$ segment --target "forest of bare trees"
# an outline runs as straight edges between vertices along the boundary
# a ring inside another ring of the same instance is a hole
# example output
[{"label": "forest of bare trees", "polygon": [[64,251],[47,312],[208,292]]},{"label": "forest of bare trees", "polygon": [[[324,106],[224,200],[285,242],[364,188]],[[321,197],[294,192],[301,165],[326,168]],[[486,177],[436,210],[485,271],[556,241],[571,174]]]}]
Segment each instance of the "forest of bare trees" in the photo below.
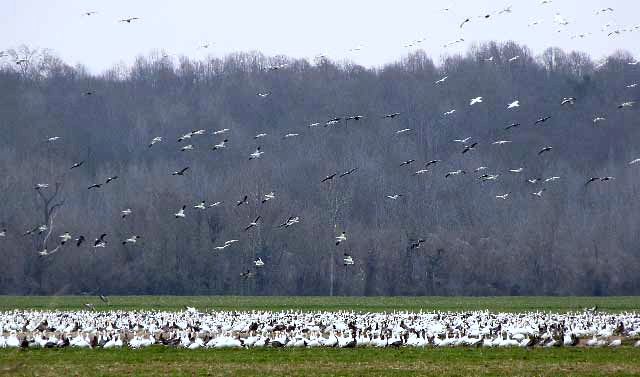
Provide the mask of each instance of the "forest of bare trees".
[{"label": "forest of bare trees", "polygon": [[[0,228],[7,228],[0,240],[0,294],[90,294],[413,295],[594,295],[640,294],[640,233],[635,228],[640,217],[640,165],[628,165],[640,155],[640,106],[618,109],[620,103],[640,98],[640,87],[627,87],[640,80],[640,67],[628,53],[619,52],[599,66],[584,54],[550,48],[538,56],[516,43],[489,43],[473,47],[465,56],[450,56],[436,63],[422,50],[377,70],[323,58],[313,61],[249,52],[201,61],[163,56],[161,52],[138,58],[132,67],[118,66],[97,76],[81,66],[70,67],[49,51],[24,47],[8,51],[16,61],[5,60],[0,72],[0,195]],[[37,252],[59,247],[59,236],[65,232],[88,240],[78,248],[73,239],[47,257]],[[199,128],[208,131],[189,140],[195,150],[182,152],[177,137]],[[461,154],[463,145],[451,140],[470,136],[478,144],[471,153]],[[483,183],[474,170],[483,165],[500,177]],[[325,127],[326,120],[360,114],[363,118]],[[357,168],[354,174],[320,183],[324,176]],[[284,229],[277,227],[291,216],[300,216],[300,223]],[[424,174],[412,175],[431,159],[441,160]],[[86,188],[116,174],[118,179],[95,190]],[[203,211],[192,207],[201,201],[223,203]],[[93,240],[106,232],[107,247],[93,248]],[[233,238],[240,241],[218,253],[213,248]],[[528,183],[529,178],[561,177],[551,183]],[[134,233],[143,236],[134,246],[121,243]],[[614,180],[585,184],[590,177],[615,176]],[[343,266],[342,253],[353,255],[354,266]],[[259,214],[262,218],[258,227],[243,231]],[[264,153],[259,159],[248,160],[258,145]],[[563,97],[576,97],[574,105],[560,106]],[[336,246],[335,237],[345,230],[348,239]],[[187,206],[183,220],[173,217],[183,204]],[[469,107],[469,99],[482,95],[483,103]],[[445,178],[446,172],[460,169],[467,174]],[[276,198],[262,204],[263,194],[274,191]],[[240,273],[249,270],[257,273],[254,278],[242,279]],[[507,111],[507,104],[517,99],[521,107]],[[533,125],[541,116],[552,116],[544,125]],[[44,223],[48,230],[23,235]],[[256,256],[266,263],[260,270],[253,266]],[[149,149],[148,143],[158,135],[164,139]],[[228,137],[226,148],[210,148]],[[552,151],[538,156],[541,147],[554,146]],[[189,165],[183,177],[170,174]],[[131,207],[132,214],[122,219],[120,211]],[[496,139],[513,141],[504,145],[491,145]],[[225,127],[231,131],[221,136],[212,133]],[[37,183],[49,183],[49,188],[33,189]],[[235,205],[248,194],[248,205]],[[408,159],[417,160],[409,166],[399,166]],[[506,201],[495,196],[512,192]],[[382,116],[399,111],[394,119]],[[541,197],[530,194],[545,188]],[[401,194],[395,201],[386,195]]]}]

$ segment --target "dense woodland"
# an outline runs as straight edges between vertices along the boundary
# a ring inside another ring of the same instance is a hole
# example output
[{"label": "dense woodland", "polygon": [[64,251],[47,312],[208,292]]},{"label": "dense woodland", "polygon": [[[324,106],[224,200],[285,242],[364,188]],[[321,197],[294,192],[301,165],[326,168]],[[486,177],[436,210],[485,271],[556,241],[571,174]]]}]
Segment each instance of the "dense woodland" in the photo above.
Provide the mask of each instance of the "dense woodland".
[{"label": "dense woodland", "polygon": [[[417,51],[392,64],[376,69],[320,58],[315,61],[241,53],[200,61],[155,53],[95,76],[81,66],[68,66],[52,52],[22,47],[8,52],[22,64],[4,58],[0,76],[0,194],[0,228],[7,228],[0,240],[0,294],[99,294],[404,295],[601,295],[640,294],[640,234],[636,228],[640,212],[640,165],[628,165],[640,155],[640,106],[618,109],[620,103],[640,98],[640,87],[626,87],[640,80],[640,67],[627,52],[619,52],[598,66],[588,55],[550,48],[539,55],[512,42],[476,45],[464,56],[450,56],[435,62],[425,52]],[[38,255],[43,248],[54,249],[65,231],[88,240],[78,248],[73,239],[49,256]],[[477,147],[462,155],[463,144],[451,141],[471,136]],[[329,119],[363,114],[363,119],[325,126]],[[178,136],[201,128],[207,132],[178,143]],[[424,174],[412,175],[431,159],[442,159]],[[116,174],[120,178],[93,190],[86,187]],[[52,231],[23,235],[40,224],[52,224]],[[201,211],[192,207],[202,200],[222,205]],[[93,240],[106,232],[107,248],[93,248]],[[321,182],[327,175],[358,168],[353,174]],[[290,227],[277,227],[291,216],[300,216],[300,222]],[[497,180],[483,182],[477,178],[482,173],[500,174]],[[121,243],[134,233],[143,236],[134,246]],[[529,183],[526,179],[559,176],[556,181]],[[220,251],[213,248],[232,238],[240,241]],[[585,184],[590,177],[612,176],[616,179]],[[343,266],[343,252],[353,256],[354,266]],[[560,106],[563,97],[576,97],[576,104]],[[250,161],[249,156],[260,145],[263,156]],[[263,194],[274,191],[276,198],[262,204]],[[227,138],[227,147],[212,151],[213,145]],[[467,174],[444,178],[447,172],[460,169]],[[345,231],[348,239],[336,246],[336,236]],[[252,263],[259,256],[266,265],[257,270]],[[259,214],[259,226],[243,231]],[[469,106],[469,100],[481,95],[484,102]],[[119,212],[130,207],[134,213],[123,219]],[[155,136],[163,136],[163,142],[147,147]],[[254,278],[239,277],[246,270],[257,272]],[[185,219],[173,216],[185,204]],[[189,165],[183,177],[171,173]],[[37,183],[49,183],[49,188],[34,190]],[[552,116],[545,123],[533,124],[542,116]],[[227,134],[214,135],[212,131],[228,128]],[[246,194],[249,204],[235,205]],[[180,151],[185,144],[193,144],[194,150]],[[492,145],[495,140],[513,141],[503,145]],[[418,239],[425,239],[417,249],[411,245]],[[74,163],[84,160],[82,167],[69,169]],[[506,109],[516,99],[521,107]],[[539,155],[545,145],[554,149]],[[531,195],[545,187],[541,197]],[[515,121],[522,125],[504,130]],[[510,191],[508,199],[495,198]],[[271,92],[264,99],[255,93]],[[395,201],[386,195],[401,194]],[[399,112],[393,119],[383,115]],[[522,167],[521,174],[508,171]]]}]

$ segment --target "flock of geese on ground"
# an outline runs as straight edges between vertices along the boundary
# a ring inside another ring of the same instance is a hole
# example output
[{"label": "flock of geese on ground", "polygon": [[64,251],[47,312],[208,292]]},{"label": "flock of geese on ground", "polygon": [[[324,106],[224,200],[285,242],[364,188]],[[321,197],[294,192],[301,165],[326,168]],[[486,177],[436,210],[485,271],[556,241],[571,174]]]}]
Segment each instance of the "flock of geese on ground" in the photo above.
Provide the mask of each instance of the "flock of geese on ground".
[{"label": "flock of geese on ground", "polygon": [[[60,234],[54,248],[49,248],[47,244],[53,230],[53,220],[55,216],[51,216],[49,224],[39,224],[27,230],[24,235],[45,235],[39,255],[44,257],[53,255],[72,240],[77,248],[89,240],[83,235],[73,235],[68,231]],[[191,142],[197,137],[207,134],[223,138],[209,149],[221,154],[230,142],[229,128],[209,132],[203,129],[189,131],[177,137],[180,151],[188,153],[196,148]],[[345,128],[351,122],[362,123],[368,118],[380,117],[391,122],[401,116],[401,112],[391,112],[386,114],[334,116],[324,121],[309,124],[306,128],[310,130],[316,127],[337,127],[344,122]],[[512,143],[512,139],[478,141],[472,136],[465,137],[451,141],[459,144],[461,153],[467,155],[479,148],[495,148]],[[488,166],[478,166],[473,172],[457,169],[444,172],[443,177],[451,181],[455,177],[472,173],[479,182],[497,181],[502,173],[495,171],[491,172]],[[203,211],[223,205],[222,201],[209,202],[203,199],[200,203],[188,204],[181,203],[172,216],[178,221],[187,217],[190,211]],[[262,132],[253,136],[254,142],[259,145],[254,150],[245,152],[247,160],[254,161],[269,157],[269,149],[262,149],[261,144],[272,135]],[[334,180],[345,179],[358,173],[358,167],[352,167],[343,172],[330,172],[325,176],[318,177],[318,182],[325,184]],[[122,178],[113,174],[102,181],[90,183],[87,188],[94,191],[106,189]],[[431,159],[409,174],[416,176],[432,172],[434,168],[443,162],[439,159]],[[95,249],[107,247],[111,239],[106,233],[96,232],[98,234],[89,245]],[[537,119],[530,119],[530,126],[542,127],[553,122],[553,114],[543,114]],[[554,175],[547,177],[528,177],[527,181],[532,184],[547,184],[562,178]],[[219,252],[232,247],[241,241],[240,237],[229,239],[213,248],[212,252]],[[302,220],[299,215],[291,215],[280,223],[276,228],[285,229],[293,226]],[[138,234],[133,234],[118,241],[125,245],[136,246],[144,236]],[[572,107],[581,99],[570,96],[558,99],[558,107]],[[263,226],[263,219],[259,214],[242,229],[245,233],[257,227]],[[615,180],[613,176],[586,177],[584,185]],[[276,192],[271,191],[260,194],[262,206],[277,199]],[[504,106],[505,111],[513,112],[523,105],[520,99],[515,98]],[[535,151],[540,158],[553,153],[553,145],[542,145]],[[335,236],[336,247],[347,242],[347,233],[341,229]],[[496,15],[512,12],[511,5],[496,12],[479,16],[478,18],[488,19]],[[468,107],[483,106],[484,96],[476,96],[469,99]],[[166,142],[164,136],[150,135],[149,149],[160,143]],[[38,182],[33,188],[43,195],[47,190],[51,190],[50,183]],[[534,199],[540,199],[548,188],[537,186],[530,193]],[[636,104],[636,100],[627,100],[616,105],[620,111],[631,108]],[[397,162],[400,167],[407,168],[420,164],[415,158]],[[526,123],[515,122],[505,126],[505,132],[515,132],[517,127],[526,127]],[[170,174],[177,177],[189,174],[190,166],[183,166]],[[120,213],[122,219],[135,215],[135,208],[123,208]],[[283,140],[301,137],[302,131],[287,133],[279,137]],[[446,85],[448,76],[444,76],[433,83],[435,90]],[[344,252],[343,263],[346,267],[354,264],[354,257]],[[495,194],[497,200],[509,200],[512,190]],[[59,136],[49,136],[44,141],[48,143],[61,143],[65,141]],[[269,72],[287,68],[287,64],[278,64],[264,68]],[[248,195],[241,195],[235,206],[249,205]],[[505,174],[526,174],[523,167],[514,167]],[[266,265],[258,255],[253,261],[254,268],[258,269]],[[557,13],[553,21],[561,25],[567,25],[568,21]],[[396,192],[385,195],[388,200],[398,200],[404,195]],[[593,119],[594,124],[606,121],[606,116],[599,112]],[[245,270],[239,275],[245,279],[256,275],[255,271]],[[82,169],[85,160],[72,163],[70,170]],[[405,128],[394,131],[398,135],[412,134],[412,128]],[[261,100],[272,95],[271,91],[261,91],[256,94]],[[129,24],[141,19],[137,17],[122,18],[120,22]],[[425,240],[419,239],[412,242],[411,248],[419,247]],[[453,116],[457,109],[451,109],[443,114],[444,118]],[[467,18],[460,25],[461,29],[475,18]],[[626,87],[632,91],[639,83],[629,83]],[[629,165],[640,163],[640,157],[629,161]],[[7,237],[7,229],[1,229],[0,238]],[[91,96],[95,94],[95,90],[87,90],[83,95]],[[614,11],[610,7],[599,11],[601,13]],[[89,16],[96,15],[96,11],[89,11],[84,14]],[[517,60],[519,56],[509,58],[507,64]],[[491,56],[484,60],[492,62],[495,58]],[[611,34],[619,34],[623,29],[618,29]],[[20,65],[26,61],[21,59],[15,62]],[[638,26],[623,30],[637,30]],[[552,1],[541,1],[544,6]],[[208,48],[208,43],[200,47]]]},{"label": "flock of geese on ground", "polygon": [[88,348],[141,347],[160,345],[192,349],[202,348],[305,347],[339,347],[344,348],[367,347],[543,347],[581,346],[594,347],[640,346],[640,316],[636,313],[600,313],[595,306],[582,312],[559,314],[540,312],[514,313],[493,313],[486,311],[456,312],[429,312],[357,313],[349,311],[319,312],[221,311],[206,313],[189,307],[181,312],[142,311],[29,311],[17,310],[0,313],[0,347],[47,348],[73,347]]}]

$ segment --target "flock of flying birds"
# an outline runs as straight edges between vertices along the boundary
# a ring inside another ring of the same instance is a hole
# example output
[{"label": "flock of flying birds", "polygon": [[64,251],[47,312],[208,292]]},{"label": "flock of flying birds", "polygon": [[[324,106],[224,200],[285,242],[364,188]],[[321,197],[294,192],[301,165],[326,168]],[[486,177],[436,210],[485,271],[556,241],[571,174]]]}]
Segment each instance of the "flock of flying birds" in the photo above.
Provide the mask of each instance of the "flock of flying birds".
[{"label": "flock of flying birds", "polygon": [[[40,224],[25,232],[25,236],[33,234],[46,234],[42,250],[38,251],[40,256],[48,256],[57,252],[72,239],[78,248],[87,241],[85,235],[78,235],[75,239],[69,231],[59,235],[59,242],[54,249],[47,249],[47,241],[53,229],[53,220],[48,224]],[[369,117],[380,117],[392,121],[402,115],[398,111],[382,115],[353,115],[332,117],[326,121],[309,124],[307,128],[339,126],[343,121],[346,126],[350,121],[358,122]],[[182,205],[173,215],[177,220],[184,219],[191,210],[204,211],[224,204],[219,201],[208,203],[204,200],[194,205]],[[178,137],[179,150],[183,152],[194,150],[194,145],[189,143],[193,138],[209,133],[204,129],[189,131]],[[471,136],[451,141],[460,144],[462,154],[471,153],[482,145]],[[487,166],[479,166],[472,172],[479,181],[494,181],[500,178],[500,173],[490,173]],[[210,135],[224,138],[210,148],[214,151],[223,151],[230,139],[226,137],[231,129],[226,128],[210,132]],[[321,183],[342,179],[357,173],[358,166],[343,172],[333,172],[320,179]],[[93,183],[88,186],[89,190],[105,189],[113,182],[121,178],[114,174],[103,181]],[[421,175],[431,172],[430,168],[439,164],[443,160],[433,159],[425,162],[421,168],[414,171],[412,175]],[[109,237],[105,232],[94,239],[91,245],[94,249],[107,247]],[[548,177],[531,177],[526,180],[532,184],[554,182],[562,177],[556,176]],[[285,229],[295,225],[301,221],[300,216],[290,216],[276,227]],[[539,127],[553,120],[553,114],[544,114],[535,120],[531,119],[531,125]],[[247,151],[247,160],[260,160],[266,152],[258,145],[253,152]],[[214,247],[214,251],[218,252],[232,247],[241,240],[229,239],[222,244]],[[496,12],[478,16],[478,18],[487,19],[498,15],[511,13],[513,7],[509,6]],[[573,106],[580,98],[565,97],[558,100],[558,107]],[[243,231],[247,232],[262,225],[262,216],[258,216],[247,224]],[[142,237],[139,233],[120,241],[124,245],[135,246]],[[612,176],[588,177],[585,181],[586,186],[598,181],[602,182],[614,180]],[[447,179],[469,173],[464,169],[450,170],[443,176]],[[276,199],[276,193],[272,191],[261,195],[261,205]],[[505,105],[505,111],[513,111],[521,106],[520,99],[515,99]],[[636,104],[636,100],[628,100],[617,105],[618,111],[632,108]],[[543,145],[536,151],[539,156],[553,153],[553,145]],[[640,24],[630,28],[619,28],[609,32],[610,36],[626,31],[639,30]],[[335,237],[336,247],[347,241],[347,234],[343,231]],[[479,96],[469,99],[469,106],[482,106],[484,97]],[[164,136],[154,136],[150,141],[147,147],[151,149],[154,145],[164,142]],[[344,253],[343,262],[345,266],[354,265],[354,259],[349,253]],[[414,158],[399,162],[400,167],[419,165]],[[530,194],[534,198],[541,198],[547,187],[538,188]],[[170,174],[178,177],[187,174],[190,168],[186,166]],[[563,26],[570,23],[557,13],[553,22]],[[33,189],[42,191],[50,189],[50,183],[37,183]],[[498,146],[512,143],[512,140],[497,140],[485,143]],[[447,84],[448,75],[434,82],[434,87],[441,87]],[[286,64],[267,66],[266,71],[275,71],[286,68]],[[252,263],[258,269],[266,265],[259,255]],[[235,204],[236,206],[249,205],[248,196],[244,195]],[[508,200],[512,192],[508,191],[494,196],[500,200]],[[126,208],[121,211],[122,219],[131,216],[135,210]],[[404,195],[400,193],[389,193],[386,197],[390,200],[397,200]],[[255,271],[247,270],[239,275],[245,279],[256,275]],[[257,143],[270,135],[266,133],[259,133],[253,137]],[[140,19],[139,17],[128,17],[118,21],[129,24]],[[47,143],[61,143],[61,137],[53,136],[46,139]],[[593,117],[593,124],[605,121],[606,117],[600,114]],[[300,136],[300,132],[283,134],[282,139],[288,139]],[[418,248],[426,240],[418,239],[411,244],[411,248]],[[504,128],[509,131],[524,125],[520,123],[513,123]],[[263,91],[255,94],[263,99],[271,95],[271,91]],[[509,169],[509,174],[521,174],[525,168]],[[81,169],[85,160],[73,164],[70,169]],[[411,133],[411,127],[395,131],[396,134]],[[458,26],[462,28],[475,18],[467,18]],[[453,115],[457,110],[451,109],[443,114],[444,117]],[[613,12],[613,8],[602,8],[597,13]],[[640,157],[628,162],[632,165],[640,163]],[[5,237],[8,231],[3,228],[0,232],[0,237]],[[639,83],[631,83],[626,86],[631,89],[637,87]],[[83,14],[89,16],[96,15],[96,11],[88,11]],[[82,94],[92,96],[96,91],[90,90]],[[516,61],[520,56],[512,56],[507,62]],[[24,64],[26,59],[17,59],[16,64]],[[210,44],[205,42],[200,48],[208,48]],[[541,4],[548,4],[552,0],[544,0]],[[359,46],[351,50],[358,51],[363,47]],[[485,61],[493,61],[493,57],[487,57]],[[449,45],[464,40],[460,38]],[[628,64],[639,64],[635,61]],[[537,25],[539,21],[529,25]]]}]

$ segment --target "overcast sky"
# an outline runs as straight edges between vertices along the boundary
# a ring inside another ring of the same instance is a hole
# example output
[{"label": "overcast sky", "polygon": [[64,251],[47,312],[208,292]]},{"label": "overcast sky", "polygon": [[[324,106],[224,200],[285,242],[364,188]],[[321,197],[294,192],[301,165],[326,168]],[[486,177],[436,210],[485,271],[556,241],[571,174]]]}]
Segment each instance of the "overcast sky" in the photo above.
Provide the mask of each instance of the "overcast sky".
[{"label": "overcast sky", "polygon": [[[640,0],[553,0],[547,4],[541,4],[542,0],[483,1],[479,0],[427,1],[324,0],[320,1],[280,0],[257,1],[237,0],[188,1],[149,0],[1,0],[0,11],[4,18],[0,24],[0,51],[25,44],[31,47],[50,48],[69,64],[82,63],[96,74],[120,62],[131,64],[138,55],[145,55],[154,50],[164,50],[171,54],[202,58],[209,56],[223,56],[231,52],[258,50],[267,55],[282,54],[298,58],[325,54],[335,60],[349,59],[367,67],[393,62],[413,49],[421,48],[438,63],[443,55],[464,52],[474,42],[514,40],[531,48],[536,55],[550,46],[587,52],[596,60],[619,49],[628,49],[636,58],[640,56],[640,27],[609,38],[606,34],[616,29],[631,29],[640,23]],[[565,27],[553,22],[556,12],[569,22]],[[464,42],[445,48],[443,44],[463,37]],[[414,47],[403,47],[420,38],[426,38]],[[118,20],[130,17],[140,17],[129,24]],[[510,4],[512,13],[496,14]],[[597,10],[607,7],[615,10],[596,14]],[[570,38],[577,34],[591,32],[583,38]],[[93,16],[82,15],[85,11],[98,11]],[[460,23],[467,18],[472,19],[460,29]],[[539,20],[540,25],[528,26],[531,22]],[[210,43],[209,48],[198,48],[205,43]],[[602,32],[604,24],[612,24]],[[488,19],[482,18],[486,14],[492,14]],[[360,46],[359,51],[349,51]]]}]

